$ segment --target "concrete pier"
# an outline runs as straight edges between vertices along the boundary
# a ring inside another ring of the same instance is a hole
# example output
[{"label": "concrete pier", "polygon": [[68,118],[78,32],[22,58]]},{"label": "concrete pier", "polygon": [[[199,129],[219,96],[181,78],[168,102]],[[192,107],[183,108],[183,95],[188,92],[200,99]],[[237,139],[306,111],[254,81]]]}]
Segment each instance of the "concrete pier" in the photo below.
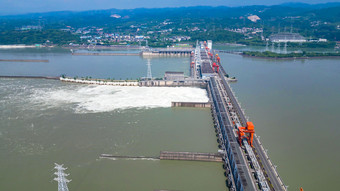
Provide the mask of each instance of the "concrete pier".
[{"label": "concrete pier", "polygon": [[72,53],[72,55],[77,56],[138,56],[141,54],[139,53]]},{"label": "concrete pier", "polygon": [[146,56],[190,56],[192,51],[195,50],[192,48],[161,48],[157,49],[151,49],[142,51],[141,54],[143,57]]},{"label": "concrete pier", "polygon": [[142,159],[140,160],[145,159],[159,159],[159,157],[154,157],[138,156],[121,156],[109,154],[102,154],[101,153],[100,158],[104,158],[119,159]]},{"label": "concrete pier", "polygon": [[118,86],[130,86],[151,87],[199,87],[204,88],[207,86],[207,82],[203,80],[185,80],[181,81],[163,80],[144,80],[140,81],[134,80],[126,80],[128,81],[120,80],[116,80],[96,79],[89,79],[79,78],[81,79],[76,78],[76,79],[68,77],[60,77],[60,81],[67,82],[77,83],[88,84],[107,85]]},{"label": "concrete pier", "polygon": [[216,162],[222,162],[222,154],[220,153],[209,153],[189,152],[177,152],[165,151],[161,151],[159,157],[138,156],[123,156],[107,154],[102,154],[101,153],[100,158],[122,159],[137,159],[144,160],[151,159],[170,160],[177,160],[196,161]]},{"label": "concrete pier", "polygon": [[177,87],[181,86],[188,87],[200,87],[205,88],[207,85],[206,81],[202,80],[185,80],[181,81],[163,80],[144,80],[146,81],[141,81],[139,82],[139,86],[154,87]]},{"label": "concrete pier", "polygon": [[204,108],[210,108],[211,106],[211,102],[172,102],[172,107],[189,107]]},{"label": "concrete pier", "polygon": [[138,86],[138,81],[134,80],[125,81],[121,80],[114,80],[96,79],[77,79],[64,77],[60,77],[60,81],[67,82],[75,83],[88,84],[104,85],[119,86]]},{"label": "concrete pier", "polygon": [[160,154],[160,159],[163,160],[178,160],[197,161],[201,161],[218,162],[222,162],[222,155],[219,153],[207,153],[189,152],[175,152],[165,151],[161,151]]}]

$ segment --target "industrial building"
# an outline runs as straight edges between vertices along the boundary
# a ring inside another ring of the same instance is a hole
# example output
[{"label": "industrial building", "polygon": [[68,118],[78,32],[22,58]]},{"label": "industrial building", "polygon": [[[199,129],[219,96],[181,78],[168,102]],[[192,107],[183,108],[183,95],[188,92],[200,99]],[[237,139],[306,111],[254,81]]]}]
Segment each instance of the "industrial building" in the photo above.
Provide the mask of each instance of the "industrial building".
[{"label": "industrial building", "polygon": [[293,33],[284,32],[280,33],[274,34],[269,37],[269,40],[272,42],[306,42],[306,41],[305,37],[304,37],[297,33]]},{"label": "industrial building", "polygon": [[212,47],[212,40],[208,40],[207,42],[207,46],[211,51]]},{"label": "industrial building", "polygon": [[209,61],[203,61],[201,64],[201,71],[202,79],[205,79],[210,77],[214,75],[214,72],[211,65]]},{"label": "industrial building", "polygon": [[166,71],[164,76],[164,80],[180,81],[183,81],[184,79],[184,72],[178,72]]}]

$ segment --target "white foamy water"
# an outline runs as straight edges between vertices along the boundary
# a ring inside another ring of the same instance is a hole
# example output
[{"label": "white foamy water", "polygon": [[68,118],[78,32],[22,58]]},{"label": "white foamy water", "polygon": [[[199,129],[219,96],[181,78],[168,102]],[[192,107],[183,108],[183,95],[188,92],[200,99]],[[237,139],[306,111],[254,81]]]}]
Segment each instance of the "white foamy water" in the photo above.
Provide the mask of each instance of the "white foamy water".
[{"label": "white foamy water", "polygon": [[93,112],[106,112],[120,109],[139,108],[148,108],[171,107],[171,102],[175,101],[184,102],[207,102],[208,98],[206,94],[206,90],[198,88],[182,87],[121,87],[100,85],[102,86],[78,86],[62,87],[57,89],[49,88],[35,89],[30,97],[38,106],[57,107],[64,106],[68,104],[75,105],[75,111],[80,113]]},{"label": "white foamy water", "polygon": [[0,45],[0,49],[8,49],[23,48],[35,48],[35,46],[23,45]]}]

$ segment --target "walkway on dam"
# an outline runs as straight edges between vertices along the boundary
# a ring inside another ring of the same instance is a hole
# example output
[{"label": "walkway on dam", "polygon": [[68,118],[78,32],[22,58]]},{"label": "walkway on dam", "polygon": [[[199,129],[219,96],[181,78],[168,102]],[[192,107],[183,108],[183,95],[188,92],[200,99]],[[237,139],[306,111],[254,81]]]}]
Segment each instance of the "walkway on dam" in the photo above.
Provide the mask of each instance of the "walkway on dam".
[{"label": "walkway on dam", "polygon": [[[275,167],[270,160],[267,154],[259,140],[257,136],[255,134],[253,143],[254,145],[253,151],[258,156],[257,158],[259,163],[263,170],[269,184],[272,189],[277,190],[286,190],[286,188],[277,172],[276,171]],[[219,77],[223,83],[224,88],[235,110],[242,127],[245,127],[247,124],[247,120],[239,104],[230,88],[229,84],[228,83],[225,79],[224,77],[226,73],[222,65],[220,65]]]},{"label": "walkway on dam", "polygon": [[[267,154],[255,133],[253,139],[253,145],[248,144],[248,140],[243,139],[241,145],[238,133],[239,127],[247,127],[248,122],[242,109],[230,87],[226,78],[226,73],[218,58],[215,57],[215,52],[211,50],[206,46],[205,47],[201,44],[200,48],[195,50],[194,56],[191,60],[191,73],[193,77],[195,73],[199,73],[201,78],[208,80],[208,93],[213,104],[212,105],[213,114],[219,135],[219,141],[222,148],[225,152],[226,169],[228,180],[233,179],[228,186],[232,190],[252,190],[262,190],[267,191],[271,190],[280,191],[286,191],[287,189],[277,172],[275,167],[270,160]],[[214,71],[198,71],[202,68],[202,63],[211,67]]]}]

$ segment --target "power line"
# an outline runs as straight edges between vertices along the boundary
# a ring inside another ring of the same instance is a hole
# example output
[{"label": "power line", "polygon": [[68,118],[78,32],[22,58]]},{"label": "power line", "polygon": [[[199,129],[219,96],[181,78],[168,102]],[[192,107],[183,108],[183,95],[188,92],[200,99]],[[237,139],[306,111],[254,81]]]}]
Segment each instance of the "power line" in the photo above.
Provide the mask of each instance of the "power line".
[{"label": "power line", "polygon": [[150,80],[152,79],[151,64],[150,59],[147,59],[147,79],[151,79]]}]

